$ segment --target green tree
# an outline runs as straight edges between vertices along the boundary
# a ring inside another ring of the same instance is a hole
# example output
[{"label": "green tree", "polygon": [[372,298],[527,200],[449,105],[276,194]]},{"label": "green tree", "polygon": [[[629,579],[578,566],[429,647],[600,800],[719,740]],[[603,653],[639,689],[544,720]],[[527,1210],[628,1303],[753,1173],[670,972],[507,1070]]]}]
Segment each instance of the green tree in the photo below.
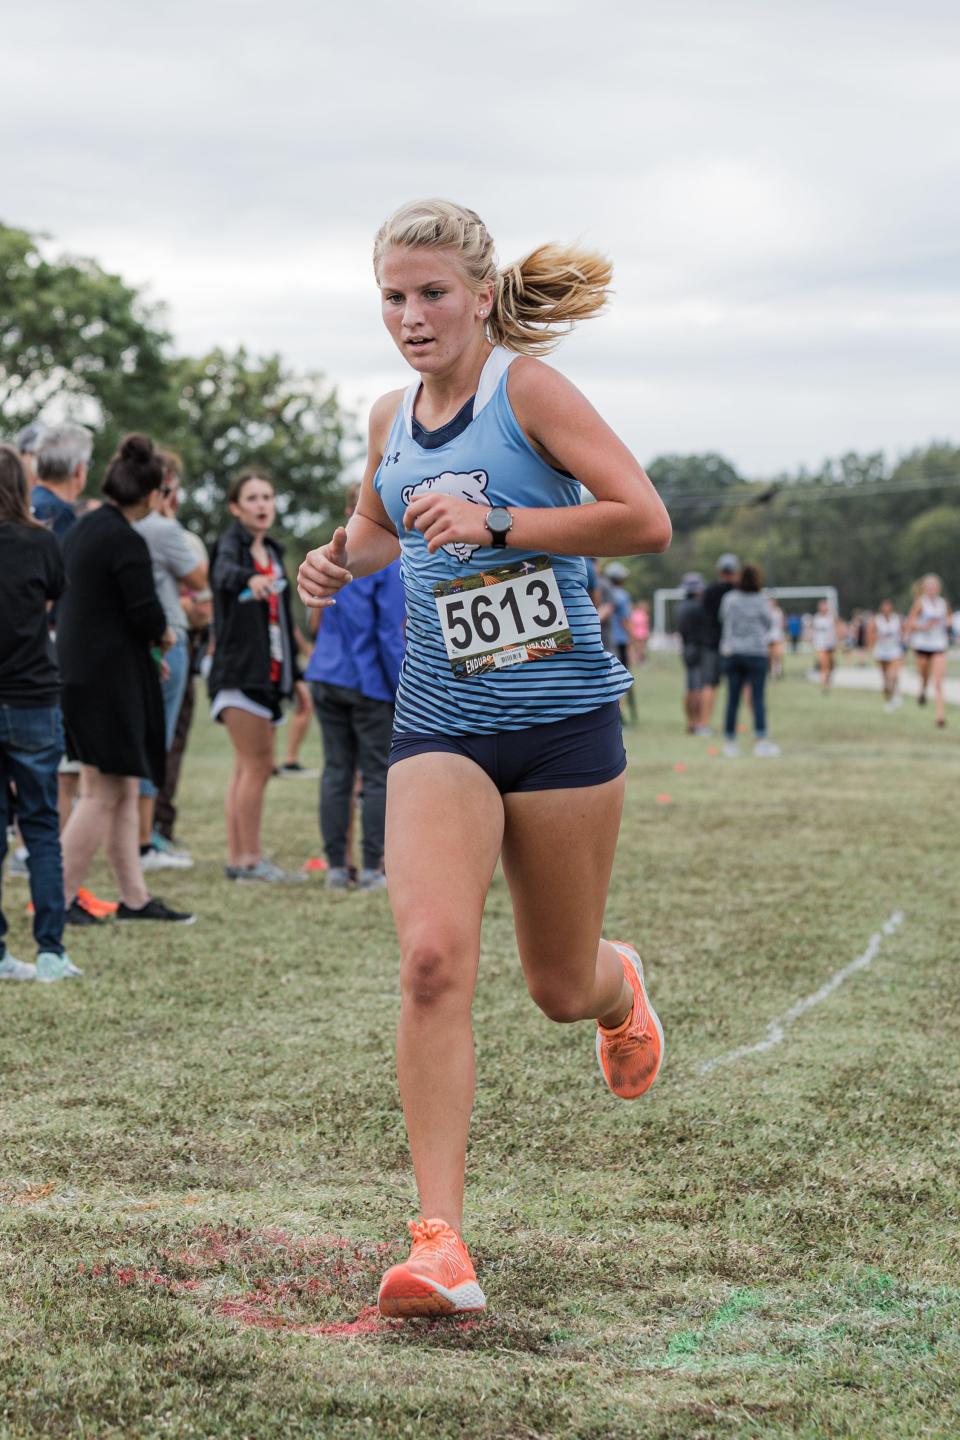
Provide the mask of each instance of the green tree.
[{"label": "green tree", "polygon": [[687,455],[671,454],[656,457],[647,467],[647,472],[672,516],[675,535],[681,535],[702,525],[711,523],[733,491],[746,483],[732,464],[717,453]]},{"label": "green tree", "polygon": [[915,580],[930,572],[939,574],[943,582],[945,591],[953,604],[960,600],[960,512],[955,505],[937,505],[915,517],[903,533],[900,550],[906,575]]},{"label": "green tree", "polygon": [[171,437],[183,457],[187,474],[186,499],[180,514],[183,520],[210,544],[229,521],[226,498],[230,478],[246,466],[262,466],[275,481],[279,520],[292,534],[303,535],[340,518],[343,506],[342,478],[357,441],[352,417],[341,408],[335,388],[319,374],[297,374],[286,368],[278,355],[254,359],[242,347],[232,354],[218,348],[201,359],[184,358],[175,363],[174,376],[179,405],[179,424]]},{"label": "green tree", "polygon": [[96,433],[94,465],[102,465],[123,432],[137,429],[155,435],[176,425],[176,397],[170,386],[169,335],[164,327],[162,307],[148,305],[137,291],[90,259],[70,257],[44,258],[35,235],[0,223],[0,425],[8,434],[44,412],[51,418],[74,418],[91,425]]}]

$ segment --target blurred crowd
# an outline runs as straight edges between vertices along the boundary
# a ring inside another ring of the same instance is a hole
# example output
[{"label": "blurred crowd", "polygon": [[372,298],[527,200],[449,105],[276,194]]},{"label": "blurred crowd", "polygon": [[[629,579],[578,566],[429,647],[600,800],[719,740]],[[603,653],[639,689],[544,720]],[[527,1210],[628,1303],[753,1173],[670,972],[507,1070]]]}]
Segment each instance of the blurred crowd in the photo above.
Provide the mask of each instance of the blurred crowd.
[{"label": "blurred crowd", "polygon": [[[271,477],[260,467],[238,473],[227,490],[231,523],[210,549],[179,520],[183,472],[178,457],[142,435],[127,435],[105,469],[97,500],[86,496],[94,437],[82,424],[29,425],[0,454],[0,866],[10,850],[6,876],[28,879],[37,962],[20,961],[6,949],[7,922],[0,910],[0,979],[54,981],[78,976],[63,939],[68,928],[132,922],[192,923],[196,916],[151,892],[153,872],[192,869],[193,857],[177,836],[177,793],[195,709],[198,676],[206,679],[212,715],[230,737],[234,764],[224,799],[227,846],[224,876],[237,884],[297,885],[319,869],[329,889],[382,889],[386,773],[395,695],[404,648],[405,613],[398,563],[350,586],[334,609],[312,612],[312,632],[305,636],[295,622],[282,547],[271,534],[277,501]],[[313,715],[321,727],[325,760],[318,807],[324,854],[297,871],[284,870],[262,852],[261,825],[266,789],[272,777],[311,777],[298,753]],[[94,895],[87,882],[94,858],[104,854],[119,898],[109,901]],[[277,765],[274,734],[290,709],[285,759]],[[360,810],[362,842],[355,864],[354,815]]]}]

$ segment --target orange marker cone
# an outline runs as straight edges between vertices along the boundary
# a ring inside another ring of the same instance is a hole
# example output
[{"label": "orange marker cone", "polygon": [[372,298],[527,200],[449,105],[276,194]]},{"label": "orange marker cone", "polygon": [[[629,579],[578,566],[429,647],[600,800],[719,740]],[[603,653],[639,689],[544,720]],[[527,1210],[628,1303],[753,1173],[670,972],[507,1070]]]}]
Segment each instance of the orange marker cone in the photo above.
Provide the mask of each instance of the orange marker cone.
[{"label": "orange marker cone", "polygon": [[686,773],[688,766],[683,762],[677,762],[672,767],[674,772],[679,773]]},{"label": "orange marker cone", "polygon": [[668,805],[673,803],[672,797],[666,793],[661,793],[656,796],[656,803],[660,805]]}]

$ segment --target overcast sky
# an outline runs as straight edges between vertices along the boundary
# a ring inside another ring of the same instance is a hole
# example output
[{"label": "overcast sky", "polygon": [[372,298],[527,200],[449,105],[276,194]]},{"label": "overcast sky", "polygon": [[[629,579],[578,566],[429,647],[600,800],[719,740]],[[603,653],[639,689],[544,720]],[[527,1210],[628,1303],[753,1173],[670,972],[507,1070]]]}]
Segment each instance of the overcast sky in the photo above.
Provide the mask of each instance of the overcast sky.
[{"label": "overcast sky", "polygon": [[89,254],[166,303],[178,348],[192,352],[238,343],[326,373],[358,408],[409,376],[381,325],[369,258],[373,231],[404,200],[432,194],[453,198],[481,212],[505,262],[546,239],[584,239],[613,256],[616,293],[611,309],[563,344],[554,361],[582,388],[645,462],[666,451],[721,451],[748,475],[771,474],[851,449],[901,452],[939,437],[960,442],[960,5],[934,0],[668,0],[495,0],[470,8],[455,1],[164,0],[144,17],[126,0],[35,0],[5,9],[0,97],[0,219],[52,235],[58,248]]}]

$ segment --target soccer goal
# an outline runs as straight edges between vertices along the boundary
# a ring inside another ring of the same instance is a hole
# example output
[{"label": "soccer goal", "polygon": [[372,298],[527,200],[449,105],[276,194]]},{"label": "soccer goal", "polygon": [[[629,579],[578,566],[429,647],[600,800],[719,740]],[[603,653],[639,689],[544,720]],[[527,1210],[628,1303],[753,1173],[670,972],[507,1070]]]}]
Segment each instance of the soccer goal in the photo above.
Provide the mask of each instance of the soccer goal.
[{"label": "soccer goal", "polygon": [[[670,650],[676,648],[676,637],[669,624],[671,612],[669,607],[686,597],[683,588],[663,588],[655,591],[654,598],[653,624],[649,643],[651,648],[657,650]],[[821,599],[828,599],[831,613],[835,618],[838,614],[838,597],[836,588],[832,586],[799,587],[795,586],[765,587],[765,592],[780,601],[811,600],[813,609]]]}]

